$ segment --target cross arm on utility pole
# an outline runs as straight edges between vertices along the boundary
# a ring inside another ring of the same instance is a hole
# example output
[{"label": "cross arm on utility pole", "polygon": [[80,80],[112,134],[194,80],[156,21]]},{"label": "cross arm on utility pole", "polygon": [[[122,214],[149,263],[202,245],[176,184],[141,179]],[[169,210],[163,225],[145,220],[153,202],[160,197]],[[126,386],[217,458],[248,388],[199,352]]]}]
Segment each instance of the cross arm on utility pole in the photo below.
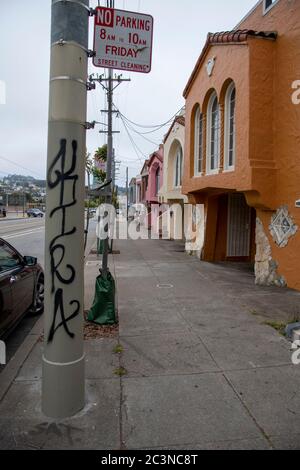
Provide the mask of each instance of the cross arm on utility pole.
[{"label": "cross arm on utility pole", "polygon": [[[110,69],[109,75],[108,79],[104,74],[99,75],[95,78],[93,73],[89,77],[89,81],[92,82],[96,82],[100,83],[103,88],[104,89],[108,92],[109,91],[109,87],[111,87],[111,92],[112,92],[123,82],[129,82],[132,80],[129,78],[122,78],[122,74],[118,75],[116,75],[114,79],[112,76],[112,70]],[[102,83],[108,83],[108,86],[106,86]],[[113,83],[117,83],[116,86],[113,86]]]},{"label": "cross arm on utility pole", "polygon": [[[99,133],[103,134],[107,134],[110,132],[108,131],[99,131]],[[112,134],[118,134],[121,132],[119,131],[111,131]]]}]

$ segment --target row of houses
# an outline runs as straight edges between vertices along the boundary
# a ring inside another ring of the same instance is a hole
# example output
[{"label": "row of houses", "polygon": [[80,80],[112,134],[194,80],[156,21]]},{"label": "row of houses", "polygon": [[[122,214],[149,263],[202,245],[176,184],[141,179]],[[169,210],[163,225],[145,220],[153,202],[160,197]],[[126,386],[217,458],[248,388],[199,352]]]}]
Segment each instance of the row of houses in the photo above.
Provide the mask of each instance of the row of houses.
[{"label": "row of houses", "polygon": [[196,251],[201,260],[210,262],[221,261],[234,261],[254,263],[256,284],[284,286],[300,289],[299,263],[300,259],[300,80],[300,0],[260,0],[233,31],[210,33],[184,90],[185,110],[175,118],[160,147],[146,160],[140,174],[130,182],[130,203],[156,204],[158,216],[165,206],[174,204],[200,206],[202,215],[197,227],[200,243]]}]

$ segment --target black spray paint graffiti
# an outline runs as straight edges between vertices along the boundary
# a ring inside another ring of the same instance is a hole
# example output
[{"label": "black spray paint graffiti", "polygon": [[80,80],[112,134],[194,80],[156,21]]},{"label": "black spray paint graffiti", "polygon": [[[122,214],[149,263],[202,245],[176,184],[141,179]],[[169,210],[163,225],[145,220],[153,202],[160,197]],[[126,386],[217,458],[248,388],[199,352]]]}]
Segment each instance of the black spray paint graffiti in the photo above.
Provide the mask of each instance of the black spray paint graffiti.
[{"label": "black spray paint graffiti", "polygon": [[[66,248],[62,239],[71,236],[76,233],[76,226],[66,232],[66,226],[68,209],[77,204],[76,195],[76,184],[78,180],[78,176],[74,172],[76,168],[77,156],[77,142],[72,140],[72,159],[70,168],[66,171],[66,157],[67,143],[66,139],[61,139],[59,152],[48,169],[47,176],[47,180],[48,190],[52,190],[58,187],[60,192],[59,199],[59,203],[50,213],[50,218],[53,218],[55,214],[61,214],[60,230],[57,236],[52,239],[50,243],[49,248],[51,267],[51,291],[54,295],[54,306],[53,319],[48,338],[48,342],[52,341],[57,330],[62,326],[68,335],[73,339],[74,335],[70,330],[68,326],[68,322],[77,316],[80,310],[80,305],[79,301],[75,300],[70,301],[69,305],[75,307],[72,313],[67,316],[65,315],[64,294],[62,287],[56,289],[56,279],[62,284],[69,285],[75,280],[76,274],[74,267],[67,263],[65,267],[69,272],[68,277],[64,277],[60,272],[60,268],[64,261],[66,252]],[[70,200],[66,202],[66,192],[72,194]],[[56,325],[56,320],[58,313],[60,313],[61,321]]]}]

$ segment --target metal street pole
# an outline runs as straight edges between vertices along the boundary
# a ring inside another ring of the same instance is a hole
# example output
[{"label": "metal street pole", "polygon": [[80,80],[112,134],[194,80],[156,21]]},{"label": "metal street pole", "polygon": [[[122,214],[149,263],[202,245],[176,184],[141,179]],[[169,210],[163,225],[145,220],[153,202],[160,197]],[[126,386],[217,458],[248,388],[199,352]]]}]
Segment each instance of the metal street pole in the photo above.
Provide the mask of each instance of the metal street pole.
[{"label": "metal street pole", "polygon": [[89,4],[89,0],[52,0],[50,85],[47,168],[47,185],[45,243],[45,311],[42,398],[42,410],[49,417],[59,419],[71,416],[84,407],[84,353],[83,349],[84,253],[84,207],[87,87]]},{"label": "metal street pole", "polygon": [[[113,70],[109,68],[108,86],[107,90],[108,118],[107,135],[108,133],[107,144],[107,154],[106,177],[107,181],[110,181],[112,176],[113,143],[112,123],[113,105]],[[104,277],[108,276],[107,275],[108,267],[108,257],[109,245],[108,234],[103,243],[102,271]],[[112,200],[112,194],[111,196],[112,188],[112,183],[108,187],[108,194],[105,199],[106,204],[111,204]],[[108,232],[108,226],[106,223],[106,229]]]},{"label": "metal street pole", "polygon": [[[106,180],[110,181],[112,177],[113,146],[113,131],[112,126],[113,104],[113,69],[109,69],[108,72],[107,102],[107,114],[108,118],[107,133],[107,153],[106,176]],[[105,230],[107,235],[103,241],[102,271],[103,278],[107,277],[108,267],[109,240],[108,237],[108,224],[106,224]],[[105,199],[106,204],[112,204],[112,184],[110,183],[107,189],[108,193]],[[107,0],[107,8],[114,8],[114,0]]]},{"label": "metal street pole", "polygon": [[129,197],[128,192],[129,192],[128,189],[129,189],[128,182],[128,167],[126,167],[126,219],[128,222],[128,204],[129,200],[128,202]]}]

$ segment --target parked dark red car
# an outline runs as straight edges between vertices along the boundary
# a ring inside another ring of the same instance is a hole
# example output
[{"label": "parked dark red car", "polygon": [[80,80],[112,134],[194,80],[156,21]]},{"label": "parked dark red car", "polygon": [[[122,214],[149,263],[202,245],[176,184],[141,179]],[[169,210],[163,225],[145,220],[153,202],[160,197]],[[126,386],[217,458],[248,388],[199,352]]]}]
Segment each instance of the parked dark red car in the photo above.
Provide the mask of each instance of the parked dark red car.
[{"label": "parked dark red car", "polygon": [[23,256],[7,242],[0,238],[0,337],[8,333],[27,312],[37,313],[42,313],[44,306],[44,274],[42,268],[37,262],[36,258],[29,256]]}]

